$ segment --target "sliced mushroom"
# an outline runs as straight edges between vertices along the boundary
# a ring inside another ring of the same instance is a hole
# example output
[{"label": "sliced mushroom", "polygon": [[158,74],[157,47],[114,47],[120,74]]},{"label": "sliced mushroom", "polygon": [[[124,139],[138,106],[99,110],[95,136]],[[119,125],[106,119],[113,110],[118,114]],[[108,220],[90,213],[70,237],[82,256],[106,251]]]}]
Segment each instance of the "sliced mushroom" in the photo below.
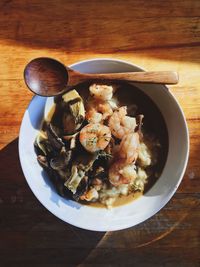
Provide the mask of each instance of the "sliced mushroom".
[{"label": "sliced mushroom", "polygon": [[85,171],[83,170],[82,170],[81,166],[73,165],[71,170],[71,174],[70,178],[66,181],[64,185],[70,190],[71,190],[73,194],[75,194],[79,185],[81,181],[85,175]]},{"label": "sliced mushroom", "polygon": [[81,196],[88,190],[89,182],[88,176],[84,176],[79,185],[77,188],[76,192],[77,193],[73,194],[73,197],[77,202]]},{"label": "sliced mushroom", "polygon": [[49,163],[48,165],[47,157],[42,155],[38,155],[37,159],[39,163],[44,169],[49,168]]},{"label": "sliced mushroom", "polygon": [[72,155],[72,151],[71,150],[67,151],[64,150],[66,149],[62,149],[61,153],[56,157],[51,159],[50,161],[50,165],[52,169],[56,170],[62,179],[65,180],[69,177],[69,163],[71,159]]},{"label": "sliced mushroom", "polygon": [[74,133],[75,131],[76,133],[76,126],[75,117],[70,113],[71,112],[67,109],[66,108],[63,114],[62,119],[63,131],[65,135],[67,134],[69,135],[70,133],[70,135]]},{"label": "sliced mushroom", "polygon": [[63,185],[63,181],[57,171],[56,171],[51,168],[52,169],[48,169],[47,171],[51,181],[56,189],[57,193],[63,197],[66,196],[66,189]]},{"label": "sliced mushroom", "polygon": [[48,139],[51,144],[52,145],[54,149],[59,150],[61,150],[62,147],[66,145],[64,143],[62,140],[58,135],[57,133],[58,129],[56,132],[56,127],[54,126],[50,123],[47,126],[47,131],[46,129]]},{"label": "sliced mushroom", "polygon": [[91,169],[93,164],[97,157],[97,154],[93,154],[85,152],[84,152],[76,158],[72,166],[71,170],[71,174],[70,178],[66,181],[64,185],[75,194],[80,183],[82,179],[86,176],[87,176],[87,172]]},{"label": "sliced mushroom", "polygon": [[102,166],[98,166],[93,172],[93,177],[96,178],[101,179],[105,179],[106,175],[105,168]]},{"label": "sliced mushroom", "polygon": [[36,153],[40,155],[42,154],[43,155],[48,156],[53,153],[53,148],[47,138],[46,132],[45,134],[42,130],[37,136],[34,143],[34,146],[36,150]]}]

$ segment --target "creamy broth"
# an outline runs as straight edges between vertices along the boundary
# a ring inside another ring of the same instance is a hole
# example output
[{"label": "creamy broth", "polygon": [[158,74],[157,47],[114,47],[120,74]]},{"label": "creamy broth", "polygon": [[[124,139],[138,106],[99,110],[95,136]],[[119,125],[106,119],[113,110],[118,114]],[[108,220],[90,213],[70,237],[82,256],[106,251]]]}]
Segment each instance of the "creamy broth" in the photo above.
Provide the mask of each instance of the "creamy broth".
[{"label": "creamy broth", "polygon": [[[142,196],[144,194],[141,192],[134,192],[136,193],[132,193],[127,196],[120,195],[113,204],[112,206],[115,207],[121,206],[129,203],[136,200]],[[97,202],[91,202],[89,203],[81,202],[82,204],[97,208],[105,208],[105,205],[101,203]]]}]

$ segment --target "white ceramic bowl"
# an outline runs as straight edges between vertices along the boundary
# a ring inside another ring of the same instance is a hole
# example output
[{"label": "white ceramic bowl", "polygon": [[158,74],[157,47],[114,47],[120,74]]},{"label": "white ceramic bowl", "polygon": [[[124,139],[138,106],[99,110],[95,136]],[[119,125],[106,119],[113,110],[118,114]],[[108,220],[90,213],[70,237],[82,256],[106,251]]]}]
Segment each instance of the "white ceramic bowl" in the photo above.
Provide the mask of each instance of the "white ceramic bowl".
[{"label": "white ceramic bowl", "polygon": [[[35,155],[33,144],[42,120],[45,114],[47,113],[53,102],[53,98],[45,98],[37,96],[33,98],[24,115],[19,136],[19,152],[21,165],[26,179],[31,189],[40,202],[51,212],[56,216],[64,221],[80,228],[97,231],[110,231],[128,228],[144,221],[152,216],[156,213],[168,202],[175,192],[181,181],[188,161],[189,143],[188,131],[185,119],[182,111],[179,105],[173,96],[165,86],[157,85],[138,84],[137,87],[146,93],[156,104],[160,110],[165,120],[167,126],[169,138],[169,148],[167,160],[161,176],[149,191],[143,196],[128,204],[114,208],[110,210],[84,206],[71,200],[67,200],[59,196],[51,185],[47,176],[38,163]],[[87,73],[121,72],[130,71],[141,71],[141,69],[133,64],[118,60],[110,59],[95,59],[76,63],[71,66],[74,70]]]}]

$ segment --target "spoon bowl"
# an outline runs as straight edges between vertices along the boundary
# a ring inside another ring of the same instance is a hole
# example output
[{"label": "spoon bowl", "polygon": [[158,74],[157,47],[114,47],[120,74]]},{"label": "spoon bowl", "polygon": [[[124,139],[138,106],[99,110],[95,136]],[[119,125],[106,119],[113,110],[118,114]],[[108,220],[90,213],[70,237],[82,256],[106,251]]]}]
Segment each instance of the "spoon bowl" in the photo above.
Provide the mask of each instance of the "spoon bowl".
[{"label": "spoon bowl", "polygon": [[42,57],[34,59],[27,64],[24,71],[24,79],[26,84],[31,91],[38,95],[45,96],[55,96],[63,93],[69,90],[74,86],[82,82],[93,80],[104,81],[102,80],[111,81],[123,81],[148,83],[169,84],[174,84],[178,83],[178,76],[176,72],[168,71],[146,72],[131,72],[119,73],[91,74],[81,73],[73,70],[67,67],[58,61],[51,58]]},{"label": "spoon bowl", "polygon": [[37,58],[28,63],[24,71],[24,79],[29,89],[38,95],[51,96],[57,95],[65,91],[68,83],[68,72],[63,64],[56,60],[49,58],[41,57],[43,58]]}]

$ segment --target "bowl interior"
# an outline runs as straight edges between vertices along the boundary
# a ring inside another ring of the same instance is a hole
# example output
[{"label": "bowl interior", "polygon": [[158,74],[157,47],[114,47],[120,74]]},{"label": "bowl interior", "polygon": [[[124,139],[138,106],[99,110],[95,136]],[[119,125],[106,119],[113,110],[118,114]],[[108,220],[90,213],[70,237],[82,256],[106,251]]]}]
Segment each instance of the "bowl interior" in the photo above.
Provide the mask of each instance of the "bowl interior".
[{"label": "bowl interior", "polygon": [[[45,207],[55,215],[61,219],[76,226],[86,229],[100,231],[107,231],[123,229],[137,224],[149,218],[162,208],[169,200],[176,190],[181,180],[184,173],[188,158],[188,132],[186,123],[180,107],[175,99],[165,86],[160,85],[139,84],[135,85],[152,99],[161,112],[167,127],[169,139],[169,146],[167,160],[161,176],[151,189],[145,195],[133,202],[123,206],[117,207],[111,210],[104,209],[100,209],[82,205],[73,201],[64,199],[57,194],[51,184],[47,176],[37,162],[36,156],[33,145],[36,136],[40,127],[42,120],[46,115],[50,109],[54,101],[53,97],[47,98],[37,96],[34,97],[25,113],[20,130],[19,143],[19,151],[22,168],[27,181],[34,194]],[[108,59],[97,59],[78,63],[71,66],[74,70],[87,73],[119,72],[132,71],[140,71],[142,70],[138,67],[126,62]]]}]

